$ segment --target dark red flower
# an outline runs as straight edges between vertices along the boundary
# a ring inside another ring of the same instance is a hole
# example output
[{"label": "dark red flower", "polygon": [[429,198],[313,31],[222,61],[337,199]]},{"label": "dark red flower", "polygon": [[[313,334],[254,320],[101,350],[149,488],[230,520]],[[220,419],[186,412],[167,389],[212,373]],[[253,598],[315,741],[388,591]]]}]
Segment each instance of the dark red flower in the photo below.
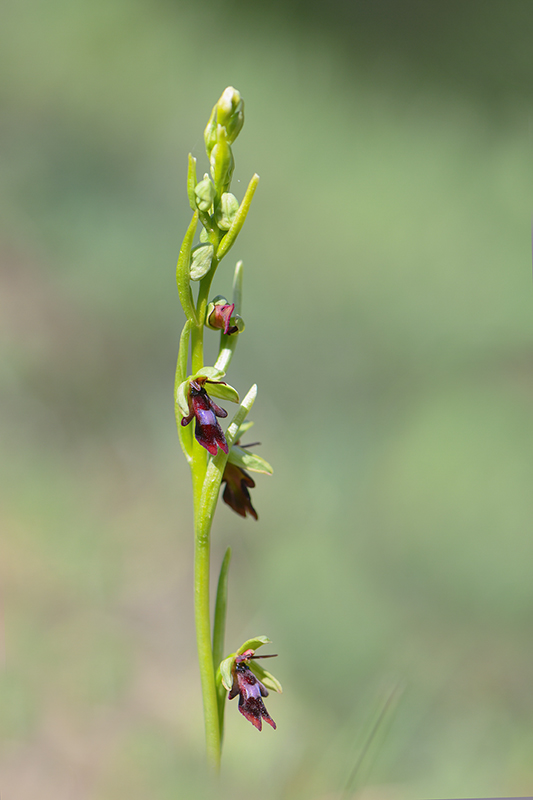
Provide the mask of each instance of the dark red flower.
[{"label": "dark red flower", "polygon": [[252,505],[250,495],[248,489],[255,487],[255,482],[251,476],[243,469],[227,461],[221,482],[226,482],[226,486],[222,495],[223,501],[227,504],[238,514],[244,518],[249,513],[255,520],[259,519],[257,513]]},{"label": "dark red flower", "polygon": [[210,327],[216,329],[221,329],[225,335],[230,335],[239,331],[238,325],[231,325],[230,321],[234,311],[235,304],[219,304],[215,303],[213,310],[209,316],[208,322]]},{"label": "dark red flower", "polygon": [[248,650],[236,657],[233,669],[233,685],[228,696],[230,700],[239,695],[239,711],[261,732],[263,719],[276,730],[276,724],[267,711],[262,698],[268,696],[269,692],[263,684],[250,669],[247,662],[254,657],[254,650]]},{"label": "dark red flower", "polygon": [[227,417],[227,411],[213,402],[203,385],[207,379],[190,379],[189,384],[189,392],[188,396],[189,414],[181,419],[181,426],[189,425],[194,416],[195,420],[195,436],[198,443],[206,449],[211,455],[216,456],[219,447],[224,453],[228,454],[228,446],[223,432],[218,422],[217,417],[223,418]]}]

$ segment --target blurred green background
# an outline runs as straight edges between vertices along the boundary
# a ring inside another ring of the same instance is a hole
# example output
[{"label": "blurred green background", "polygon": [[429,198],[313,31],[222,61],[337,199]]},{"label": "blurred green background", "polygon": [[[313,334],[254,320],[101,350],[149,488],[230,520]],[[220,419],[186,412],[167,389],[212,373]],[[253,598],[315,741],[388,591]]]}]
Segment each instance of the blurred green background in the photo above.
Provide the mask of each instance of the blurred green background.
[{"label": "blurred green background", "polygon": [[216,291],[229,291],[235,258],[245,259],[245,328],[229,378],[242,393],[258,382],[254,435],[276,475],[259,478],[252,497],[261,519],[243,521],[224,506],[218,509],[212,537],[216,569],[227,544],[233,546],[227,650],[259,632],[271,636],[285,693],[267,703],[279,729],[258,734],[229,703],[221,797],[302,800],[335,799],[360,759],[379,710],[394,687],[399,689],[351,784],[349,796],[374,800],[532,794],[533,790],[533,412],[533,343],[530,250],[533,7],[528,0],[268,3],[156,0],[4,0],[0,33],[1,163],[1,333],[0,578],[5,620],[5,657],[0,679],[0,793],[21,800],[164,800],[211,796],[203,780],[203,731],[192,619],[192,548],[189,476],[176,436],[171,393],[182,316],[174,281],[175,258],[190,215],[185,194],[186,158],[190,149],[205,170],[202,132],[211,109],[226,85],[236,85],[246,101],[246,125],[234,148],[237,165],[233,188],[240,198],[254,170],[262,177],[248,221],[218,280]]}]

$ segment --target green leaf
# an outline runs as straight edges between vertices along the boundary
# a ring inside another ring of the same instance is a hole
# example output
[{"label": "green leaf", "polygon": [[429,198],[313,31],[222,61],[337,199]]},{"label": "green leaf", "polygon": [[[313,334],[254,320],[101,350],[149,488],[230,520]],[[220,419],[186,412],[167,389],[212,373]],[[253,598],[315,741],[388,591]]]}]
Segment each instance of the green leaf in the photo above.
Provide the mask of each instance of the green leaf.
[{"label": "green leaf", "polygon": [[237,651],[236,655],[241,655],[247,650],[251,649],[255,651],[264,644],[272,643],[268,637],[262,635],[256,637],[252,639],[247,640]]},{"label": "green leaf", "polygon": [[280,683],[271,673],[264,669],[260,663],[255,660],[250,660],[250,669],[265,686],[267,688],[282,694],[283,689]]},{"label": "green leaf", "polygon": [[231,448],[228,459],[229,462],[243,469],[266,474],[273,474],[273,469],[263,458],[236,445]]},{"label": "green leaf", "polygon": [[234,652],[220,663],[220,671],[222,683],[227,690],[230,691],[233,685],[233,676],[232,671],[235,660],[236,655]]},{"label": "green leaf", "polygon": [[231,548],[228,547],[221,565],[216,595],[213,634],[213,662],[215,670],[218,666],[223,654],[227,608],[228,582],[228,574],[231,555]]}]

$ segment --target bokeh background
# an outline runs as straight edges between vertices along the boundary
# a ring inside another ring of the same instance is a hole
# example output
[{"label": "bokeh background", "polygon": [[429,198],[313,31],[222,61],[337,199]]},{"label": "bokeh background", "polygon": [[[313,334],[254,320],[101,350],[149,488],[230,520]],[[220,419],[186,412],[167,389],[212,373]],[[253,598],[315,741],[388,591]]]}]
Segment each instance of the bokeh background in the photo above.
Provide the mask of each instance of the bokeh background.
[{"label": "bokeh background", "polygon": [[332,800],[348,782],[347,797],[391,799],[533,794],[533,342],[530,255],[533,6],[526,0],[405,0],[255,3],[163,0],[4,0],[0,33],[1,171],[1,546],[0,575],[6,634],[0,683],[0,794],[19,800],[165,800],[212,796],[204,780],[203,730],[192,621],[192,546],[189,478],[176,435],[171,391],[182,315],[174,282],[175,261],[189,216],[185,190],[187,152],[191,150],[205,170],[202,132],[212,106],[227,85],[237,86],[246,101],[246,124],[237,143],[234,190],[240,197],[254,170],[262,177],[247,224],[221,271],[215,290],[229,291],[235,258],[245,259],[245,328],[229,378],[242,393],[258,382],[254,435],[276,475],[259,478],[252,497],[261,519],[242,521],[225,506],[218,509],[213,532],[214,568],[228,545],[233,546],[227,650],[259,632],[271,636],[285,693],[267,704],[279,727],[259,734],[229,704],[223,778],[216,797],[297,800]]}]

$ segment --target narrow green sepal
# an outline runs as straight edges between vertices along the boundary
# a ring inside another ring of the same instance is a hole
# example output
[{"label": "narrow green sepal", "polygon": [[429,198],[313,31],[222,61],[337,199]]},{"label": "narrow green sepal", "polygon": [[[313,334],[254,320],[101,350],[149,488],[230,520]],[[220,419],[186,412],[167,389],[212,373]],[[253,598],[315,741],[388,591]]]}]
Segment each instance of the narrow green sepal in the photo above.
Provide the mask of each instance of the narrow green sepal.
[{"label": "narrow green sepal", "polygon": [[235,659],[235,656],[238,654],[233,653],[221,662],[220,667],[221,680],[224,687],[229,691],[231,690],[233,683],[233,679],[232,670]]},{"label": "narrow green sepal", "polygon": [[209,231],[202,225],[199,236],[201,244],[202,243],[209,243]]},{"label": "narrow green sepal", "polygon": [[196,206],[201,212],[208,212],[211,208],[216,195],[215,186],[207,174],[204,174],[204,178],[195,186],[194,190]]},{"label": "narrow green sepal", "polygon": [[196,159],[189,152],[188,161],[187,190],[190,207],[194,212],[196,209],[196,201],[194,189],[197,182],[196,173]]},{"label": "narrow green sepal", "polygon": [[245,651],[250,650],[256,650],[263,645],[271,643],[271,641],[267,636],[262,635],[246,641],[237,651],[235,655],[242,655]]},{"label": "narrow green sepal", "polygon": [[226,192],[221,195],[220,202],[215,211],[215,219],[219,228],[226,231],[230,229],[232,224],[239,209],[239,203],[236,197],[232,193]]},{"label": "narrow green sepal", "polygon": [[281,684],[271,673],[266,670],[255,660],[250,660],[250,669],[265,686],[268,689],[281,693],[283,692]]},{"label": "narrow green sepal", "polygon": [[209,395],[221,399],[235,403],[239,403],[240,399],[237,391],[231,386],[225,383],[213,383],[207,382],[204,387]]},{"label": "narrow green sepal", "polygon": [[191,379],[203,378],[207,378],[209,380],[217,381],[224,377],[225,373],[217,368],[208,366],[203,366],[198,372],[191,376]]},{"label": "narrow green sepal", "polygon": [[236,403],[240,403],[239,395],[236,389],[230,385],[221,381],[225,373],[214,367],[205,366],[201,368],[198,372],[193,375],[188,377],[186,384],[191,380],[207,379],[204,385],[205,390],[211,396],[230,401]]},{"label": "narrow green sepal", "polygon": [[213,259],[214,253],[213,245],[209,244],[201,244],[192,249],[191,253],[190,272],[190,279],[194,281],[201,280],[209,271]]},{"label": "narrow green sepal", "polygon": [[188,379],[179,384],[176,393],[176,401],[178,405],[180,411],[183,416],[188,416],[189,412],[188,396],[189,390],[189,379]]},{"label": "narrow green sepal", "polygon": [[228,458],[228,462],[243,469],[266,474],[273,474],[273,468],[261,457],[242,448],[235,444],[231,449]]}]

